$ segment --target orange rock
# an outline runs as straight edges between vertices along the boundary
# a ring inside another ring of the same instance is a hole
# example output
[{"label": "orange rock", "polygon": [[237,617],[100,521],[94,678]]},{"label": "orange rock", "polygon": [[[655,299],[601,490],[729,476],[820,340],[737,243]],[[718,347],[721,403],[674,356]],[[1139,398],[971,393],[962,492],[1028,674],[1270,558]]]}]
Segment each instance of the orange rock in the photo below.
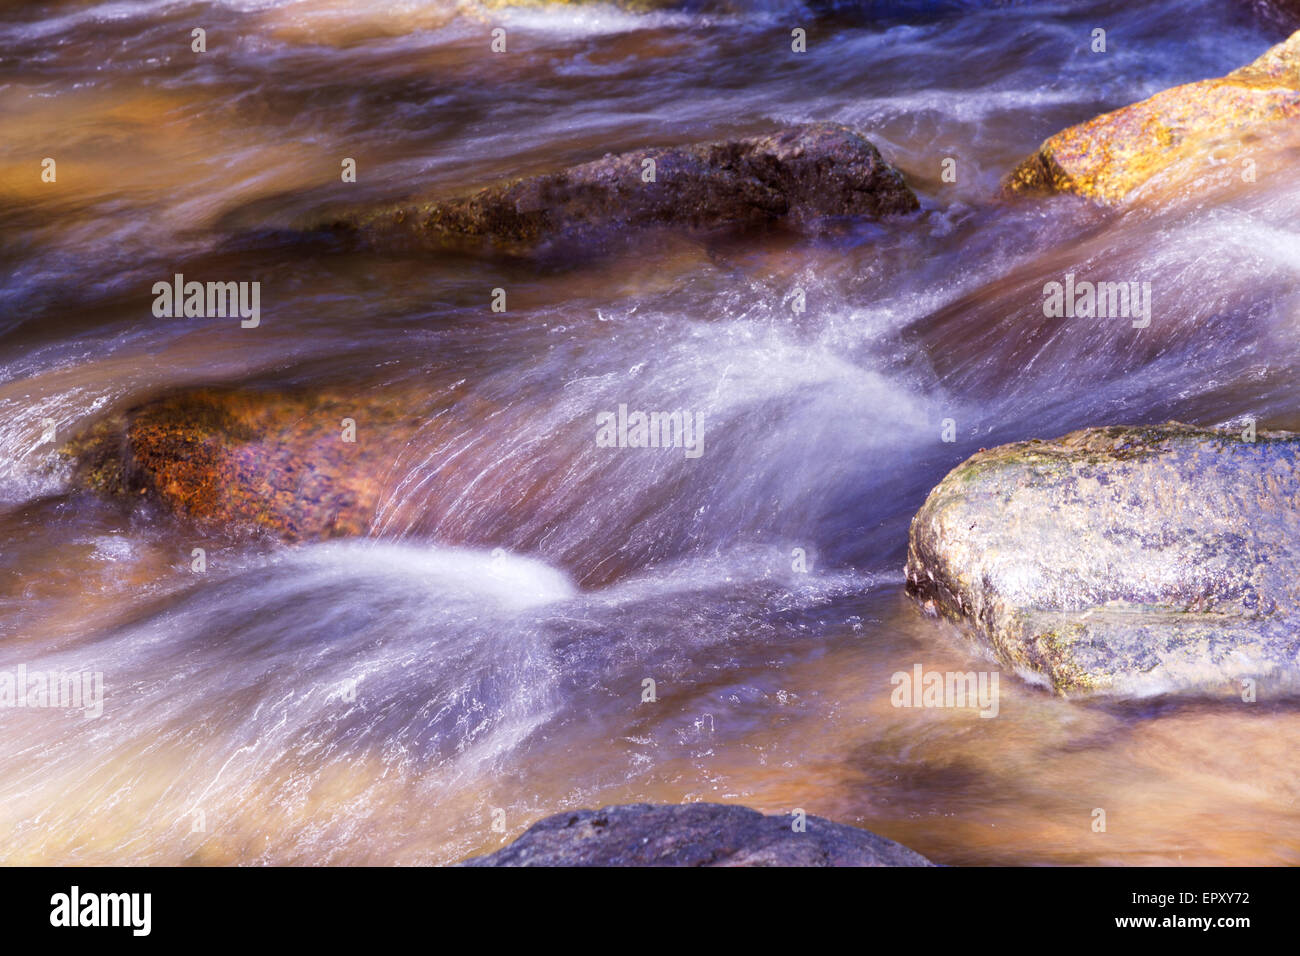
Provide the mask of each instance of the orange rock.
[{"label": "orange rock", "polygon": [[1250,64],[1223,77],[1174,87],[1140,102],[1100,116],[1054,135],[1012,172],[1004,185],[1008,193],[1039,192],[1070,192],[1110,204],[1121,202],[1146,181],[1177,163],[1300,116],[1300,35],[1299,31]]},{"label": "orange rock", "polygon": [[[394,395],[391,390],[283,391],[198,389],[160,398],[108,419],[70,444],[68,451],[76,457],[82,485],[114,495],[147,496],[168,510],[205,526],[232,532],[265,531],[289,541],[365,534],[391,469],[402,449],[444,400],[410,392]],[[344,441],[344,418],[356,422],[356,442]]]}]

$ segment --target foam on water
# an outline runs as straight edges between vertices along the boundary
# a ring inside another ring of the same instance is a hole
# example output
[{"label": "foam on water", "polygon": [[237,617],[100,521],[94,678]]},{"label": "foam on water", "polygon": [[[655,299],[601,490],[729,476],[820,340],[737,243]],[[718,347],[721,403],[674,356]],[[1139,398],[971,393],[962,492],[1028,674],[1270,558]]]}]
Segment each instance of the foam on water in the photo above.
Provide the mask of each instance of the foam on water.
[{"label": "foam on water", "polygon": [[497,549],[489,553],[472,549],[364,542],[334,542],[310,547],[282,557],[278,563],[344,586],[359,579],[380,578],[392,583],[402,580],[427,589],[432,599],[489,601],[507,610],[518,611],[572,598],[577,592],[571,580],[562,572],[539,561]]}]

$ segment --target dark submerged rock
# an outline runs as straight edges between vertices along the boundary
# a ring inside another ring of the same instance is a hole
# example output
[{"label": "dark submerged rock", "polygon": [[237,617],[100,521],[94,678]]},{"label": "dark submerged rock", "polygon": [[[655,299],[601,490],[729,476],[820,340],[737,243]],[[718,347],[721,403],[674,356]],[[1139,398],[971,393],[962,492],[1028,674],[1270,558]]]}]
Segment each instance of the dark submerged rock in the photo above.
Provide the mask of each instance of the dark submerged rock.
[{"label": "dark submerged rock", "polygon": [[806,832],[793,832],[791,815],[768,816],[741,806],[697,803],[681,805],[634,804],[556,814],[535,824],[510,845],[494,853],[464,861],[463,866],[929,866],[932,862],[904,846],[861,829],[808,815]]},{"label": "dark submerged rock", "polygon": [[979,452],[951,472],[932,492],[912,522],[906,574],[908,590],[929,609],[978,630],[1004,664],[1046,680],[1057,692],[1150,694],[1178,688],[1221,688],[1225,682],[1273,675],[1293,685],[1300,652],[1300,434],[1259,432],[1252,443],[1239,434],[1170,423],[1158,426],[1091,428],[1052,441],[1026,441]]},{"label": "dark submerged rock", "polygon": [[[800,227],[828,217],[880,217],[916,211],[920,204],[899,171],[885,161],[875,146],[849,127],[820,122],[761,137],[667,148],[654,148],[613,155],[567,169],[488,187],[466,197],[417,201],[375,211],[363,211],[329,219],[324,225],[373,243],[412,241],[433,246],[481,243],[518,250],[551,239],[586,239],[631,229],[664,226],[700,230],[759,226],[779,220]],[[642,181],[646,160],[654,160],[654,182]]]}]

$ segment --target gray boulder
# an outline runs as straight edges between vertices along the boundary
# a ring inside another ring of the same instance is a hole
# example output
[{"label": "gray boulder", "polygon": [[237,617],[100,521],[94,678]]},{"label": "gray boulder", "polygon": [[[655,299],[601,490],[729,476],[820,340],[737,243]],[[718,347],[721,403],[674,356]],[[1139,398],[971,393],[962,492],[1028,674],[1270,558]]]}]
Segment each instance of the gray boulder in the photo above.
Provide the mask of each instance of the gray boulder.
[{"label": "gray boulder", "polygon": [[463,861],[464,866],[931,866],[930,861],[901,845],[861,829],[808,815],[805,832],[794,832],[790,815],[767,816],[742,806],[696,803],[681,805],[635,804],[561,813],[539,821],[508,846],[492,854]]},{"label": "gray boulder", "polygon": [[931,493],[911,524],[906,587],[928,610],[971,627],[986,639],[1000,662],[1065,694],[1096,692],[1141,695],[1188,688],[1234,692],[1240,679],[1268,677],[1293,688],[1300,652],[1300,434],[1259,432],[1252,443],[1239,434],[1170,423],[1160,426],[1089,428],[1053,441],[1026,441],[979,452],[950,473]]}]

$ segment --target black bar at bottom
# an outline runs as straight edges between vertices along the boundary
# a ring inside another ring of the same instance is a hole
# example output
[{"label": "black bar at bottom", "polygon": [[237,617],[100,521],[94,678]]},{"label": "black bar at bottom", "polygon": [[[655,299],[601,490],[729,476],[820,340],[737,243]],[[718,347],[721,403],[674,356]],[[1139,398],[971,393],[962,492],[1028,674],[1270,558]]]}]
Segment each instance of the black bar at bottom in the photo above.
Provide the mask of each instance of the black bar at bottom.
[{"label": "black bar at bottom", "polygon": [[658,869],[516,871],[425,868],[0,868],[0,918],[6,941],[145,943],[149,941],[339,946],[413,934],[433,945],[459,945],[443,933],[459,927],[480,944],[503,945],[515,933],[528,945],[569,941],[590,945],[601,939],[616,948],[684,943],[687,922],[734,942],[751,933],[770,945],[769,932],[845,930],[862,942],[890,929],[906,929],[923,950],[993,931],[1026,939],[1089,940],[1095,938],[1184,941],[1191,934],[1229,946],[1258,929],[1285,932],[1294,910],[1295,871],[1284,869],[1161,868],[1071,869],[1063,868],[775,870],[687,875]]}]

